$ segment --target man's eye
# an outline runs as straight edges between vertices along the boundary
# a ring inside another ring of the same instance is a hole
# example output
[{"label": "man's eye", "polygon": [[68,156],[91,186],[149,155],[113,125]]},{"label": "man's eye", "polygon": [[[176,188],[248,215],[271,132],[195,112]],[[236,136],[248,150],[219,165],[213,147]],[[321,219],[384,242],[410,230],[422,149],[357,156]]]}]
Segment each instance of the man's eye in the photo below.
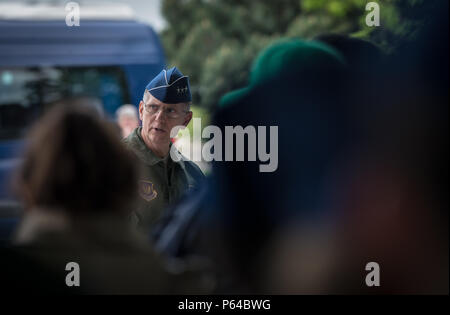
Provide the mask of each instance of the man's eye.
[{"label": "man's eye", "polygon": [[150,105],[150,109],[153,110],[158,110],[158,107],[160,106],[156,105]]},{"label": "man's eye", "polygon": [[169,108],[167,110],[168,113],[174,113],[177,111],[173,110],[175,109]]}]

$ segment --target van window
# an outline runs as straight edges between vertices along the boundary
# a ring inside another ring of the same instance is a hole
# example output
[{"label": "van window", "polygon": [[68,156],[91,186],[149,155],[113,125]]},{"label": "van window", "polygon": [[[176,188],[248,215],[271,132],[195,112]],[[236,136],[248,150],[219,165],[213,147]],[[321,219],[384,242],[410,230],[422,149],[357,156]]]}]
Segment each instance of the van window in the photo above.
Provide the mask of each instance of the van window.
[{"label": "van window", "polygon": [[83,97],[92,98],[98,101],[103,107],[105,115],[110,118],[114,117],[115,110],[124,103],[129,103],[129,97],[125,75],[122,69],[114,66],[100,67],[57,67],[49,66],[47,67],[7,68],[0,68],[0,140],[19,138],[23,136],[27,128],[51,106],[66,98]]}]

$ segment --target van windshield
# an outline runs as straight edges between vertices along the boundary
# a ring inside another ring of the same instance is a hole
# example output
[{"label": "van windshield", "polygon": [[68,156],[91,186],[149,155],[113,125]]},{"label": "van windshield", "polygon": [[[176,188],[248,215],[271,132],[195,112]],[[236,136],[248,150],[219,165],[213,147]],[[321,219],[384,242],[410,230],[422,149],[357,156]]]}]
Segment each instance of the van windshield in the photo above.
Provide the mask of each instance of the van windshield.
[{"label": "van windshield", "polygon": [[106,117],[113,118],[116,109],[125,103],[129,103],[129,98],[126,79],[123,70],[119,67],[114,66],[100,67],[49,67],[7,68],[0,68],[0,140],[21,138],[29,126],[52,106],[67,98],[81,97],[92,99],[103,109]]}]

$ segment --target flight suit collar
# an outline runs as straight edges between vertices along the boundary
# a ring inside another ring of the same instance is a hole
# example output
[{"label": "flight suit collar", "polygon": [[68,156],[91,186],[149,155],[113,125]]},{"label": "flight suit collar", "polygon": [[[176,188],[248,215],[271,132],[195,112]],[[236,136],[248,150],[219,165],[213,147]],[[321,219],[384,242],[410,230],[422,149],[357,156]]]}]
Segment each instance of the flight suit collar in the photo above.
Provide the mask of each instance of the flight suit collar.
[{"label": "flight suit collar", "polygon": [[152,166],[157,164],[158,163],[163,161],[164,159],[159,157],[154,154],[152,150],[148,148],[143,140],[141,135],[142,127],[137,127],[139,128],[134,129],[130,136],[130,142],[131,146],[135,149],[134,151],[141,161],[142,161],[146,164]]},{"label": "flight suit collar", "polygon": [[[130,136],[131,140],[130,142],[132,146],[136,149],[135,151],[139,158],[146,164],[151,166],[155,165],[160,162],[164,162],[164,158],[161,158],[154,154],[152,150],[148,148],[142,138],[141,133],[142,127],[139,127],[134,130]],[[173,161],[170,155],[170,151],[169,149],[168,163],[178,163],[184,171],[185,168],[183,160],[177,161]],[[174,144],[170,143],[170,148]]]}]

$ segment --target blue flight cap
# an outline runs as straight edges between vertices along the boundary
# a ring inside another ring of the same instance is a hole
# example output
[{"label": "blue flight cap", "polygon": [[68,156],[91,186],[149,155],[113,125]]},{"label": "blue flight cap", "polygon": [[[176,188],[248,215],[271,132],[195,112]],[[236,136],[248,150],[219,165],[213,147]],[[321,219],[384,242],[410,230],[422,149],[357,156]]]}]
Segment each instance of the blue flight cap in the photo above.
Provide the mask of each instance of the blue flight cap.
[{"label": "blue flight cap", "polygon": [[160,101],[164,103],[172,104],[179,103],[186,103],[191,102],[191,95],[189,81],[188,77],[183,75],[176,67],[167,70],[163,69],[146,87],[150,94],[152,95]]}]

